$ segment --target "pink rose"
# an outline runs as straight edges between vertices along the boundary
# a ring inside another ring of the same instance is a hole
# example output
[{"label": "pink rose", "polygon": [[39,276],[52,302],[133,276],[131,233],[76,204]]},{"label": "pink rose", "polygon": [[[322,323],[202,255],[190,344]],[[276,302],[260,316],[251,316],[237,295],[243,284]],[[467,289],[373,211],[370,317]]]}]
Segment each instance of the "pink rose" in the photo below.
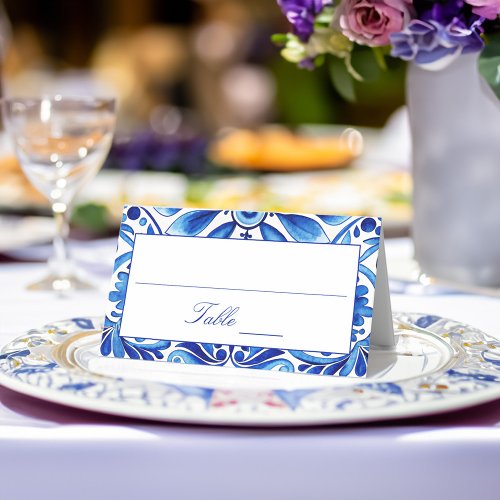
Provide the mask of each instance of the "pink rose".
[{"label": "pink rose", "polygon": [[469,4],[473,6],[473,12],[478,15],[492,20],[496,18],[500,13],[500,0],[464,0]]},{"label": "pink rose", "polygon": [[335,17],[335,21],[344,35],[352,41],[369,46],[381,46],[390,44],[389,35],[403,30],[408,23],[413,12],[412,5],[412,0],[342,0],[336,10]]}]

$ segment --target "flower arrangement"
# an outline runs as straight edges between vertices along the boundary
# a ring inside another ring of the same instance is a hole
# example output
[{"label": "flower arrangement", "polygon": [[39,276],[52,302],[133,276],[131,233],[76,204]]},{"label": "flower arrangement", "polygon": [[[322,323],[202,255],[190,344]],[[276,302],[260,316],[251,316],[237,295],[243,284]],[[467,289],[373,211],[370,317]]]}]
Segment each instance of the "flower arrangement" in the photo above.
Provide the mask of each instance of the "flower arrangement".
[{"label": "flower arrangement", "polygon": [[[481,51],[485,45],[487,32],[499,31],[500,0],[324,0],[276,0],[292,27],[291,33],[275,35],[272,39],[282,47],[282,57],[304,68],[312,69],[323,62],[325,55],[330,54],[344,60],[348,73],[360,81],[361,76],[352,64],[351,54],[357,45],[371,47],[378,62],[384,67],[385,56],[389,55],[407,61],[412,61],[429,69],[441,69],[462,54]],[[498,72],[500,75],[500,61],[496,60]]]}]

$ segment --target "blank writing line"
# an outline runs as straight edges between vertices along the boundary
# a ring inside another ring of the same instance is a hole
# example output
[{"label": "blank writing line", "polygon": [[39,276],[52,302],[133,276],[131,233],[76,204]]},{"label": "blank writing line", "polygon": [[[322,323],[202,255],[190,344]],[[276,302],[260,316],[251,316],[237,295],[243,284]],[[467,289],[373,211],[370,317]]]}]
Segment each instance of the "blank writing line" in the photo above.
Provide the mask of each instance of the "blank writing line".
[{"label": "blank writing line", "polygon": [[235,291],[268,293],[297,295],[314,296],[335,297],[342,298],[346,298],[346,295],[313,293],[280,291],[266,290],[241,289],[237,288],[212,287],[206,286],[186,285],[170,284],[164,283],[142,282],[136,281],[135,284],[140,285],[162,286],[169,287],[192,288],[200,289],[223,290]]},{"label": "blank writing line", "polygon": [[283,337],[283,335],[277,334],[269,334],[261,333],[243,332],[239,332],[239,334],[246,335],[255,335],[259,336],[278,337]]}]

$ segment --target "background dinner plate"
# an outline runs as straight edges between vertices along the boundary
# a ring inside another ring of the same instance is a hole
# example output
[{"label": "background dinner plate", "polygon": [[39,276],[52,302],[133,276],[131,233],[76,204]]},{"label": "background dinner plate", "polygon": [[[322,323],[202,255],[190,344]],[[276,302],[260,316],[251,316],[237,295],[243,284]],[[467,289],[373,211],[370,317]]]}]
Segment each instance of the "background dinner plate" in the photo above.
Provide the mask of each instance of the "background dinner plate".
[{"label": "background dinner plate", "polygon": [[55,222],[51,217],[35,216],[30,216],[24,217],[12,215],[0,215],[0,252],[6,252],[26,247],[30,245],[51,241],[55,233]]},{"label": "background dinner plate", "polygon": [[3,347],[0,356],[0,384],[23,394],[74,407],[117,415],[172,422],[224,425],[269,426],[308,426],[322,424],[338,424],[386,420],[438,413],[467,407],[500,398],[500,342],[469,326],[436,316],[416,314],[395,314],[394,319],[396,346],[393,351],[371,349],[367,379],[329,377],[227,368],[219,368],[177,364],[103,359],[98,354],[101,319],[85,317],[56,322],[31,331]]}]

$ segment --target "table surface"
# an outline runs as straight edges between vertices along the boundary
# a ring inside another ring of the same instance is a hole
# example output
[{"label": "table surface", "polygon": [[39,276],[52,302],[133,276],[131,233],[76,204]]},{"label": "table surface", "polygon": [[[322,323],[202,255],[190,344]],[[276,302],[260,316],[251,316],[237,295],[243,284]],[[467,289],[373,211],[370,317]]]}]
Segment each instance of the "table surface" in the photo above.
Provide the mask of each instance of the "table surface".
[{"label": "table surface", "polygon": [[[0,387],[0,500],[31,498],[72,499],[104,498],[111,494],[124,500],[144,498],[200,499],[239,499],[270,498],[296,500],[329,497],[412,500],[417,498],[500,499],[500,400],[469,409],[436,416],[373,424],[283,429],[244,429],[166,424],[120,418],[72,409],[30,398]],[[25,291],[25,285],[44,272],[44,264],[9,262],[0,263],[0,345],[31,329],[55,320],[84,315],[103,315],[114,245],[106,241],[93,255],[99,255],[99,262],[90,262],[88,245],[78,256],[99,286],[95,291],[79,293],[71,297],[57,298],[50,293]],[[422,312],[451,318],[474,326],[500,340],[500,326],[496,315],[500,308],[500,298],[444,291],[420,293],[418,288],[393,287],[400,292],[391,295],[392,310]],[[388,272],[400,256],[411,251],[407,241],[387,240]],[[354,477],[362,466],[359,478]]]}]

